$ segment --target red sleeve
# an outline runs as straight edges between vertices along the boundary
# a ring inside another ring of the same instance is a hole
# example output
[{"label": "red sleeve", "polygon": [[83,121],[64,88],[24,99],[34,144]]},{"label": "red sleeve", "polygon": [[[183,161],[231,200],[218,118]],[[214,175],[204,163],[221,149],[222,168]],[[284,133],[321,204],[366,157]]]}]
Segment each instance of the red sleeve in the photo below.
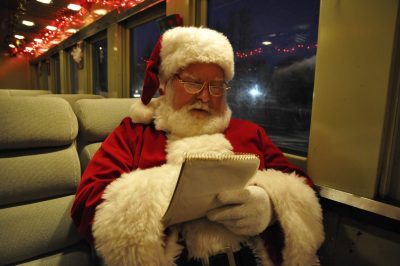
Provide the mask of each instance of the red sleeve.
[{"label": "red sleeve", "polygon": [[306,178],[308,184],[313,187],[314,185],[312,181],[309,177],[303,170],[289,162],[289,160],[285,157],[280,149],[272,142],[263,129],[260,126],[258,129],[258,135],[261,141],[262,148],[264,159],[264,168],[271,168],[279,170],[286,173],[290,173],[295,172],[299,175]]},{"label": "red sleeve", "polygon": [[123,173],[129,172],[134,168],[133,163],[133,152],[136,146],[141,144],[138,143],[139,135],[134,129],[129,118],[125,118],[121,123],[107,138],[103,143],[90,162],[84,172],[81,179],[71,211],[71,215],[79,233],[85,237],[89,241],[93,241],[91,230],[95,209],[102,201],[101,197],[105,188]]}]

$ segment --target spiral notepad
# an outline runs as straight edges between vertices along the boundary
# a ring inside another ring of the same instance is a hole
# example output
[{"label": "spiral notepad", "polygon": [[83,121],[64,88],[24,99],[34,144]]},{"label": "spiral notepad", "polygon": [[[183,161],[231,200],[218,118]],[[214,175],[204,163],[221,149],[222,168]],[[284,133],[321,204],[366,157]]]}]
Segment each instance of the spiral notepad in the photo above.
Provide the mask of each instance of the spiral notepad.
[{"label": "spiral notepad", "polygon": [[169,206],[163,218],[164,224],[167,226],[204,217],[208,211],[221,206],[216,197],[220,192],[227,190],[231,190],[243,188],[258,169],[259,163],[259,158],[253,154],[217,154],[204,153],[200,154],[186,154],[184,162],[182,165],[176,187]]}]

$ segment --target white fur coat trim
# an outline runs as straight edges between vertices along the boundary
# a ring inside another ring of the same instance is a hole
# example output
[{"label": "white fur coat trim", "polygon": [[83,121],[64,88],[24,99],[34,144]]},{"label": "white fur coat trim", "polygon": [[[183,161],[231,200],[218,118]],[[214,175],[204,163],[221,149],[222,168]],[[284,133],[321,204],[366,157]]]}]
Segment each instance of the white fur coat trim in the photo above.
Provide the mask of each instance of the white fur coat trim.
[{"label": "white fur coat trim", "polygon": [[[222,134],[212,134],[180,139],[169,139],[167,143],[167,165],[142,170],[138,170],[125,174],[107,186],[102,197],[104,201],[97,207],[92,228],[96,249],[104,259],[107,265],[173,265],[174,257],[180,254],[181,247],[176,244],[177,238],[175,231],[167,239],[163,234],[164,227],[161,221],[171,199],[176,184],[184,154],[191,152],[207,152],[232,153],[232,147]],[[207,241],[198,240],[197,245],[191,247],[199,251],[193,255],[203,254],[207,256],[222,248],[231,239],[237,243],[243,239],[231,238],[232,233],[225,229],[219,236],[222,242],[218,242],[210,249]],[[202,236],[202,232],[197,230],[188,230],[190,222],[184,226],[188,236],[198,239]],[[228,240],[224,240],[224,234],[229,234]]]},{"label": "white fur coat trim", "polygon": [[298,265],[303,266],[315,265],[316,259],[316,253],[324,239],[324,234],[322,222],[322,211],[315,193],[304,181],[304,178],[298,177],[295,173],[289,174],[271,169],[258,171],[251,183],[263,187],[267,192],[273,204],[275,212],[284,232],[285,242],[283,253],[283,266],[291,266]]},{"label": "white fur coat trim", "polygon": [[[107,265],[174,265],[174,258],[180,254],[182,247],[177,244],[177,234],[176,227],[168,237],[163,235],[164,227],[161,221],[170,201],[176,183],[184,153],[207,151],[228,153],[232,151],[232,147],[222,134],[213,134],[181,139],[169,139],[167,143],[167,164],[161,166],[143,170],[138,170],[125,174],[107,186],[103,195],[104,201],[97,207],[94,220],[93,231],[96,249],[104,259]],[[321,211],[313,191],[299,177],[271,170],[257,172],[252,182],[264,188],[270,196],[285,234],[284,265],[307,265],[321,243],[323,238],[321,222]],[[182,224],[180,229],[187,242],[190,257],[203,258],[213,254],[227,246],[231,246],[234,250],[239,249],[239,242],[246,242],[253,247],[261,265],[272,265],[267,255],[260,239],[255,238],[249,239],[235,235],[221,225],[202,219]]]},{"label": "white fur coat trim", "polygon": [[110,266],[117,265],[125,266],[132,265],[173,265],[174,257],[180,254],[181,247],[176,244],[178,234],[174,232],[165,243],[163,237],[164,228],[161,219],[166,210],[173,191],[181,167],[166,164],[162,166],[143,170],[137,170],[122,176],[107,186],[103,195],[104,201],[97,207],[92,228],[96,249],[103,258],[106,264]]},{"label": "white fur coat trim", "polygon": [[149,124],[154,120],[155,110],[159,105],[159,99],[161,98],[154,98],[146,105],[144,105],[140,99],[139,101],[139,99],[132,104],[129,111],[129,115],[131,119],[134,123],[138,123]]}]

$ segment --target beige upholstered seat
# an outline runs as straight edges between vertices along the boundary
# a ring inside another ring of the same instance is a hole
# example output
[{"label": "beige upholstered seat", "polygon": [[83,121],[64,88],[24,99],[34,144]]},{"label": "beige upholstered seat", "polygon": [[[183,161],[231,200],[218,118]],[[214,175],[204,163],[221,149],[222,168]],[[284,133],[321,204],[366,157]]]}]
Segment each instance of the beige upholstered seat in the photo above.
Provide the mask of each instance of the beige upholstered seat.
[{"label": "beige upholstered seat", "polygon": [[100,95],[88,94],[44,94],[39,96],[46,97],[52,97],[61,98],[65,100],[70,104],[74,111],[75,111],[75,104],[78,100],[83,99],[103,99],[104,97]]},{"label": "beige upholstered seat", "polygon": [[82,171],[86,168],[87,164],[93,156],[100,146],[102,141],[119,125],[123,118],[128,116],[130,106],[138,99],[99,99],[95,100],[91,99],[83,99],[76,102],[75,109],[79,124],[79,129],[78,142]]},{"label": "beige upholstered seat", "polygon": [[10,94],[9,90],[4,89],[0,89],[0,96],[10,96]]},{"label": "beige upholstered seat", "polygon": [[0,89],[0,95],[7,95],[8,93],[8,96],[34,96],[47,94],[51,94],[51,92],[47,90],[38,90],[20,89]]},{"label": "beige upholstered seat", "polygon": [[80,175],[80,165],[75,143],[78,130],[78,125],[76,117],[68,103],[62,99],[46,97],[17,97],[0,97],[0,119],[1,123],[0,138],[0,177],[1,181],[0,192],[0,265],[10,264],[43,265],[90,265],[92,260],[90,249],[77,234],[70,218],[70,210]]}]

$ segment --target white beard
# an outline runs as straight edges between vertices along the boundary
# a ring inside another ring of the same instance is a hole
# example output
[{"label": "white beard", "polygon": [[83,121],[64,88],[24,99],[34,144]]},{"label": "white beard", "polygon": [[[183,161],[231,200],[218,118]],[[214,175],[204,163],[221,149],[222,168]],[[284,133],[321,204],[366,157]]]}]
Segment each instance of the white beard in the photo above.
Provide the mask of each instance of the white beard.
[{"label": "white beard", "polygon": [[212,114],[208,117],[197,117],[190,114],[190,110],[195,109],[200,109],[209,110],[208,106],[198,101],[193,104],[185,106],[178,110],[174,110],[168,100],[165,96],[161,96],[159,100],[159,105],[155,111],[155,118],[154,122],[157,130],[165,131],[175,137],[181,138],[201,135],[206,134],[210,134],[221,133],[228,127],[232,112],[227,105],[222,114]]}]

